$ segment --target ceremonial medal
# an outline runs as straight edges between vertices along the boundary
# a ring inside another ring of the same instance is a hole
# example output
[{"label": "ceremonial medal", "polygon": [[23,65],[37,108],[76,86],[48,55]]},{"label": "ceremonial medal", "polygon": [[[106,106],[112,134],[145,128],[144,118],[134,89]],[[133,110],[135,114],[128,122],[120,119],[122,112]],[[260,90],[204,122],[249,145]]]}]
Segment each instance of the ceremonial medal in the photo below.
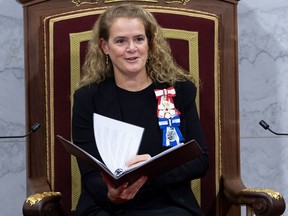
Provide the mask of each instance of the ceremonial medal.
[{"label": "ceremonial medal", "polygon": [[163,146],[174,146],[178,144],[184,140],[184,139],[179,128],[180,124],[180,116],[179,118],[180,113],[175,107],[172,97],[176,96],[176,92],[173,86],[166,89],[160,89],[154,90],[156,97],[158,100],[157,112],[158,120],[159,125],[163,132],[162,143]]},{"label": "ceremonial medal", "polygon": [[173,127],[169,127],[167,130],[166,135],[167,139],[171,142],[175,141],[176,139],[177,134],[174,128]]}]

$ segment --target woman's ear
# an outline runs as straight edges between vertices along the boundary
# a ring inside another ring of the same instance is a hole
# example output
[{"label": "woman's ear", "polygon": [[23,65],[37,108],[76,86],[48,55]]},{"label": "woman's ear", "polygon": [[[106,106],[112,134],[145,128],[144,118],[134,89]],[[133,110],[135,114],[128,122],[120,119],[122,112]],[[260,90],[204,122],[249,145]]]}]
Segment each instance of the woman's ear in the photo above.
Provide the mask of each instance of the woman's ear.
[{"label": "woman's ear", "polygon": [[99,43],[100,43],[100,47],[101,47],[103,51],[106,55],[109,54],[109,51],[107,42],[102,38],[100,38]]}]

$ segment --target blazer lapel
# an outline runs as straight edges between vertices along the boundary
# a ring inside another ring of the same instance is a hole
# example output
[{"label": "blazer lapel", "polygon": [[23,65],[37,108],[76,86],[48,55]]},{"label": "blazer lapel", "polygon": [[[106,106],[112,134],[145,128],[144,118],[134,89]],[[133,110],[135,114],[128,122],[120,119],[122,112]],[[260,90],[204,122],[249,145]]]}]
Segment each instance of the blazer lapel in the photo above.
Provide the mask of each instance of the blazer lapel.
[{"label": "blazer lapel", "polygon": [[[99,84],[99,87],[97,92],[94,96],[94,103],[98,114],[99,113],[100,114],[114,119],[121,120],[121,114],[118,97],[117,96],[116,85],[114,79],[107,79]],[[101,100],[101,103],[97,102]]]}]

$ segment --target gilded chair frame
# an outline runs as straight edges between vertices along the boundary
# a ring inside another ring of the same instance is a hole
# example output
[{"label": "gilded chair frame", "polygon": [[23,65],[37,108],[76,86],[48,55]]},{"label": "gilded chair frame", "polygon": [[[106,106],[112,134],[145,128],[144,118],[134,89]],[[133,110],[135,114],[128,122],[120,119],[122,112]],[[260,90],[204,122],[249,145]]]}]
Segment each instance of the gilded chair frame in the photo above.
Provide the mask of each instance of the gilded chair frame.
[{"label": "gilded chair frame", "polygon": [[[204,207],[207,215],[240,215],[241,204],[247,206],[247,215],[281,215],[285,209],[285,202],[281,194],[273,190],[246,188],[240,177],[240,154],[238,86],[237,11],[237,0],[146,0],[144,1],[134,1],[134,3],[142,5],[153,13],[160,16],[166,12],[208,19],[214,25],[213,86],[214,98],[213,109],[215,120],[213,137],[215,141],[212,171],[201,181],[192,182],[192,187],[199,201]],[[57,63],[53,54],[54,36],[54,25],[66,18],[82,16],[86,13],[99,14],[106,8],[125,1],[106,0],[102,2],[93,0],[17,0],[24,6],[25,45],[26,99],[27,103],[27,127],[38,121],[42,126],[40,131],[27,139],[27,198],[24,203],[23,209],[24,215],[61,215],[68,214],[65,206],[69,205],[73,211],[81,186],[73,180],[80,178],[74,158],[69,155],[63,155],[63,160],[71,160],[72,179],[71,187],[72,201],[67,202],[58,190],[55,170],[60,168],[55,167],[54,159],[62,153],[55,150],[55,133],[61,132],[61,135],[71,136],[70,129],[63,123],[72,117],[68,113],[57,114],[57,107],[60,103],[59,98],[55,97],[55,92],[59,93],[60,86],[53,83],[56,75],[60,79],[64,79],[59,71],[52,71]],[[197,32],[165,28],[164,33],[168,39],[182,39],[188,41],[188,47],[189,59],[187,68],[197,80],[199,80],[198,49],[197,43],[198,37]],[[80,51],[82,42],[88,40],[91,32],[69,33],[71,54],[69,67],[71,71],[69,93],[73,92],[80,77],[81,57]],[[70,109],[73,102],[71,97],[65,98],[65,92],[60,92],[64,99],[63,105]],[[202,184],[208,185],[212,178],[215,185],[209,190],[201,189]],[[203,197],[211,196],[212,191],[214,202],[205,203]],[[198,110],[202,109],[200,105],[203,98],[199,93],[197,97]],[[63,115],[66,120],[62,123],[56,122]],[[196,82],[197,88],[201,89],[201,84]],[[205,118],[200,111],[200,118]]]}]

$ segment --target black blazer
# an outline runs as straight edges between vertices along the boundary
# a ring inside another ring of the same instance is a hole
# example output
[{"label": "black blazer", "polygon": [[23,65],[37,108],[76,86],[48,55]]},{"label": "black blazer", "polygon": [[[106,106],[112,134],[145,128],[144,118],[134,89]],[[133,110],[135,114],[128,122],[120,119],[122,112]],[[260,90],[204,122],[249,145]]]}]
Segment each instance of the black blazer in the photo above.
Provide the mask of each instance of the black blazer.
[{"label": "black blazer", "polygon": [[[198,143],[202,148],[204,152],[202,156],[161,176],[155,180],[147,183],[147,187],[155,193],[164,193],[175,203],[190,211],[192,215],[203,215],[203,214],[191,190],[190,181],[202,177],[206,174],[208,167],[208,153],[200,123],[195,102],[196,94],[196,87],[190,82],[179,82],[175,84],[176,95],[173,99],[176,107],[181,113],[181,125],[180,129],[186,140],[196,139]],[[80,147],[90,153],[95,157],[101,160],[100,156],[95,143],[93,128],[93,113],[97,113],[109,117],[116,119],[121,120],[121,114],[119,104],[117,98],[115,81],[111,78],[98,84],[92,84],[78,89],[74,94],[74,100],[72,122],[72,132],[73,142]],[[78,160],[82,181],[82,192],[77,206],[76,215],[100,215],[101,210],[105,210],[112,213],[115,209],[129,205],[129,202],[121,206],[115,206],[110,203],[107,197],[107,188],[99,173],[86,164]],[[156,89],[168,88],[169,86],[165,84],[154,83]]]}]

